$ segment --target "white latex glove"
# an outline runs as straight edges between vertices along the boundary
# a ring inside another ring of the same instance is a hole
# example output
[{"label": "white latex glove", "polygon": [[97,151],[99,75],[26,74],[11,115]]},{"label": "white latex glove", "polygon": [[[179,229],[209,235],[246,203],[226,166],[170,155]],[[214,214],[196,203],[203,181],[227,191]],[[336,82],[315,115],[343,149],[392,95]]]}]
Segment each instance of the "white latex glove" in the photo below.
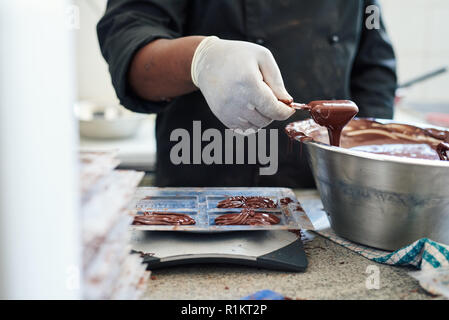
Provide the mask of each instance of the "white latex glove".
[{"label": "white latex glove", "polygon": [[192,62],[191,73],[193,83],[200,89],[213,113],[224,125],[239,132],[248,134],[266,126],[274,120],[285,120],[296,111],[279,100],[292,101],[292,97],[286,91],[280,71],[274,58],[269,50],[261,46],[249,42],[222,40],[214,36],[205,38],[196,49]]}]

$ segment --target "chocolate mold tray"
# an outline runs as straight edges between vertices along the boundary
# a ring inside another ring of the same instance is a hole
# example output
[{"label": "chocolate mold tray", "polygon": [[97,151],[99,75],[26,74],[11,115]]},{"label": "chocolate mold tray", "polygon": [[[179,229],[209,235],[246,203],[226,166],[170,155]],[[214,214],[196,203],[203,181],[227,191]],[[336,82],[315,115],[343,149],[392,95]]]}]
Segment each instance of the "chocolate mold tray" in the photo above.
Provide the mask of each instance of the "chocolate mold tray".
[{"label": "chocolate mold tray", "polygon": [[[186,214],[195,219],[195,225],[131,225],[131,229],[136,230],[182,231],[203,232],[213,232],[255,230],[293,230],[302,229],[313,230],[313,226],[297,199],[293,191],[287,188],[164,188],[142,187],[137,189],[131,204],[131,212],[136,216],[146,211],[169,212]],[[232,213],[240,213],[243,208],[216,208],[219,202],[232,196],[257,196],[266,197],[276,202],[276,208],[270,208],[252,209],[256,212],[265,212],[276,215],[280,220],[279,224],[271,225],[215,225],[215,218],[223,214]],[[287,204],[280,203],[283,198],[289,198],[294,201]]]}]

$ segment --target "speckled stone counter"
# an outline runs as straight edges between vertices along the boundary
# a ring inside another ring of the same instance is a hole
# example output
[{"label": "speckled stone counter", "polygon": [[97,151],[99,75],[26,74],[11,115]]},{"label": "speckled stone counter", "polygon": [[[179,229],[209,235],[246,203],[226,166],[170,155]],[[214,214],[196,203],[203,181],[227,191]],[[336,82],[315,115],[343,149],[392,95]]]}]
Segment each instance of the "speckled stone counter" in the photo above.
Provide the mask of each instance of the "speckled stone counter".
[{"label": "speckled stone counter", "polygon": [[[283,272],[231,265],[214,265],[206,264],[175,267],[154,271],[143,299],[239,299],[260,290],[267,289],[277,292],[292,299],[436,299],[420,288],[419,283],[406,273],[413,270],[409,268],[388,266],[373,262],[333,242],[318,235],[312,235],[313,239],[305,242],[304,246],[309,262],[306,272],[302,273]],[[366,268],[371,265],[379,266],[380,276],[380,289],[367,289],[366,282],[369,275]],[[297,191],[298,199],[301,199],[302,191]]]}]

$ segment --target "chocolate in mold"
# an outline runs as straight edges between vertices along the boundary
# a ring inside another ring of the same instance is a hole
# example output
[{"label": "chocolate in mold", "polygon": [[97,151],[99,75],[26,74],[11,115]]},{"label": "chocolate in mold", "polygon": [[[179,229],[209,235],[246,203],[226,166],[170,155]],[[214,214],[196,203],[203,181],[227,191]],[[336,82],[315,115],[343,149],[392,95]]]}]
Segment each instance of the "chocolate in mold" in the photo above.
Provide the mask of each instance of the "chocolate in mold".
[{"label": "chocolate in mold", "polygon": [[135,225],[191,225],[195,224],[195,220],[191,217],[185,214],[168,212],[145,212],[141,215],[136,215],[132,224]]},{"label": "chocolate in mold", "polygon": [[269,198],[265,197],[257,196],[234,196],[221,201],[217,204],[217,208],[250,208],[254,209],[265,208],[276,208],[277,206],[275,202]]},{"label": "chocolate in mold", "polygon": [[240,213],[230,213],[221,215],[215,218],[215,224],[218,225],[272,225],[280,223],[280,218],[273,214],[264,212],[256,212],[252,209],[248,208],[243,208]]},{"label": "chocolate in mold", "polygon": [[288,204],[293,202],[293,199],[289,198],[290,197],[286,197],[281,199],[280,200],[281,205],[288,205]]}]

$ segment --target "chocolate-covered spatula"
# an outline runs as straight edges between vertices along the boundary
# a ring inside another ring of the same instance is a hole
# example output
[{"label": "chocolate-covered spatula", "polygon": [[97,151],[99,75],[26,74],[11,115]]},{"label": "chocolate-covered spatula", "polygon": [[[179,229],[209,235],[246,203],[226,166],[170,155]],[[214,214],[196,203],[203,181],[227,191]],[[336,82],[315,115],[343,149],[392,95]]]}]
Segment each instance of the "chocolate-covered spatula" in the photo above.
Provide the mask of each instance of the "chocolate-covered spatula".
[{"label": "chocolate-covered spatula", "polygon": [[342,128],[359,112],[357,105],[353,102],[349,100],[320,100],[318,101],[313,101],[307,104],[292,102],[287,105],[297,110],[305,110],[309,111],[313,120],[318,124],[324,126],[328,129],[330,144],[334,146],[340,146],[340,139]]},{"label": "chocolate-covered spatula", "polygon": [[292,102],[289,106],[297,110],[309,110],[312,108],[307,104],[300,103],[294,102]]}]

